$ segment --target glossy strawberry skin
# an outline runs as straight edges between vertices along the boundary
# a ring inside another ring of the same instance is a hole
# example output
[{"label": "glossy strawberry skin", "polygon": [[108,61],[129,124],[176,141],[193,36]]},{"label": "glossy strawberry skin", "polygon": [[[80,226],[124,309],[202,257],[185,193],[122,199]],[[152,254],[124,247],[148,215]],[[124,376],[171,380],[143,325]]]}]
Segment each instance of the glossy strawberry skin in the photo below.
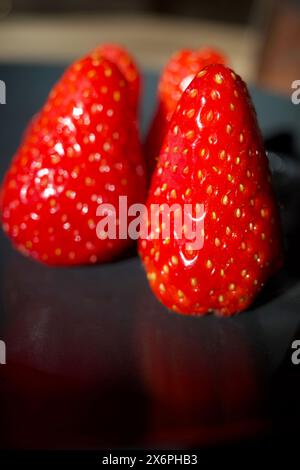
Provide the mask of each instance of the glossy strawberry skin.
[{"label": "glossy strawberry skin", "polygon": [[[103,44],[97,47],[89,54],[96,63],[100,56],[101,57],[113,62],[119,69],[127,81],[130,95],[129,100],[130,100],[130,104],[135,111],[138,119],[138,113],[141,88],[141,74],[133,58],[126,49],[117,44],[107,43],[109,44]],[[25,131],[25,135],[30,132],[31,126],[30,123]],[[38,116],[33,116],[32,123],[37,117]]]},{"label": "glossy strawberry skin", "polygon": [[197,50],[183,49],[174,54],[164,68],[159,81],[158,88],[158,102],[156,111],[149,131],[145,143],[145,150],[148,172],[151,175],[155,167],[158,156],[172,116],[181,97],[184,91],[198,72],[207,65],[214,64],[226,64],[227,60],[222,53],[214,49],[208,47]]},{"label": "glossy strawberry skin", "polygon": [[1,207],[3,228],[19,251],[38,260],[51,265],[70,265],[108,261],[116,257],[129,246],[131,240],[100,240],[96,233],[96,210],[100,203],[110,203],[118,207],[118,195],[127,195],[129,204],[143,201],[145,196],[145,172],[138,135],[135,113],[130,103],[131,97],[127,82],[115,64],[94,53],[74,63],[66,72],[51,92],[46,103],[30,125],[7,173],[2,186]]},{"label": "glossy strawberry skin", "polygon": [[95,49],[92,53],[92,55],[100,55],[105,58],[116,64],[121,72],[127,80],[131,94],[130,101],[134,109],[138,112],[141,89],[141,75],[137,65],[134,59],[125,48],[117,44],[110,43],[106,44],[103,44]]},{"label": "glossy strawberry skin", "polygon": [[140,240],[139,249],[151,287],[157,297],[166,307],[184,314],[203,314],[209,311],[228,316],[246,309],[250,305],[265,282],[282,264],[282,248],[279,218],[271,184],[271,179],[261,134],[258,127],[255,111],[245,85],[240,78],[223,65],[211,65],[202,70],[185,91],[170,124],[153,178],[147,204],[180,203],[204,204],[204,244],[202,249],[190,251],[185,239],[177,240],[173,234],[169,240]]}]

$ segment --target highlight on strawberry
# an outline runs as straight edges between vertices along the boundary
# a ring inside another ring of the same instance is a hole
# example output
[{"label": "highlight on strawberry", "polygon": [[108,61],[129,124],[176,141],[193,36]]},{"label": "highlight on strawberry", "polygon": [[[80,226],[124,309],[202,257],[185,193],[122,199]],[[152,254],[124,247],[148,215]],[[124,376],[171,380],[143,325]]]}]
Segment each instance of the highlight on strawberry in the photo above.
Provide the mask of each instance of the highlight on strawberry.
[{"label": "highlight on strawberry", "polygon": [[157,107],[144,145],[148,174],[151,175],[155,167],[163,141],[173,114],[180,99],[183,93],[198,72],[202,70],[205,66],[212,64],[227,64],[227,59],[224,54],[216,49],[208,47],[205,47],[197,50],[185,49],[177,51],[170,59],[163,70],[158,84]]},{"label": "highlight on strawberry", "polygon": [[[183,235],[180,239],[173,233],[167,240],[147,238],[139,241],[139,252],[144,265],[151,288],[158,299],[169,309],[186,315],[213,312],[223,316],[230,316],[249,307],[268,278],[278,270],[282,262],[282,243],[279,216],[273,192],[267,158],[255,111],[245,84],[240,77],[224,65],[214,64],[206,67],[199,72],[183,93],[166,134],[152,180],[147,202],[148,206],[173,202],[182,206],[187,203],[204,205],[204,244],[201,250],[190,249]],[[162,231],[162,223],[160,218],[153,230]]]},{"label": "highlight on strawberry", "polygon": [[127,53],[116,46],[103,46],[72,64],[52,90],[45,104],[30,124],[5,176],[1,193],[1,217],[4,230],[16,248],[24,254],[49,265],[74,265],[108,261],[117,257],[133,242],[129,239],[98,239],[96,232],[96,211],[101,202],[116,205],[120,195],[127,196],[129,204],[143,202],[146,194],[145,171],[138,131],[136,112],[140,79],[138,71]]}]

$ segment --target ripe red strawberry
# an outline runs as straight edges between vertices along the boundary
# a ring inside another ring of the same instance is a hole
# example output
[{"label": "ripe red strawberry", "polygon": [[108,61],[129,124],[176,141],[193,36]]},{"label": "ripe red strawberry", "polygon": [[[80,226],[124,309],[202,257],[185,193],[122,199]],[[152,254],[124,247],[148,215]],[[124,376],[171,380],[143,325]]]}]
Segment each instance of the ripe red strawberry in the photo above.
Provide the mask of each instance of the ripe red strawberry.
[{"label": "ripe red strawberry", "polygon": [[[272,190],[268,163],[254,109],[245,84],[234,72],[222,65],[209,65],[200,72],[185,91],[170,124],[153,178],[147,205],[169,203],[178,203],[182,209],[185,203],[204,205],[204,244],[202,249],[192,250],[184,234],[177,239],[173,230],[169,239],[151,239],[140,241],[139,249],[152,289],[160,301],[169,308],[185,314],[202,314],[208,311],[214,311],[222,315],[231,315],[247,308],[251,303],[269,276],[277,270],[281,263],[281,239],[278,213]],[[153,232],[163,228],[161,222],[158,228],[154,222],[150,228]]]},{"label": "ripe red strawberry", "polygon": [[183,92],[187,87],[198,72],[206,66],[215,63],[226,64],[227,60],[219,51],[211,48],[204,48],[197,50],[183,49],[174,54],[166,65],[159,80],[158,89],[158,103],[155,115],[145,143],[145,149],[148,172],[152,174],[166,133],[172,116],[181,97]]},{"label": "ripe red strawberry", "polygon": [[141,76],[138,68],[133,58],[126,49],[122,47],[117,44],[103,44],[95,49],[92,54],[100,55],[109,60],[117,65],[124,76],[128,82],[131,93],[131,102],[134,109],[138,112],[139,101],[141,88]]},{"label": "ripe red strawberry", "polygon": [[[141,87],[141,76],[138,68],[133,58],[126,49],[117,44],[102,44],[94,49],[90,54],[96,61],[100,56],[112,62],[117,65],[119,69],[126,79],[130,90],[130,102],[133,108],[138,112],[139,103]],[[29,124],[25,133],[30,132],[31,127]],[[36,116],[33,117],[32,122],[36,119]]]},{"label": "ripe red strawberry", "polygon": [[100,203],[110,203],[117,207],[119,195],[127,195],[129,204],[143,201],[145,193],[145,178],[135,114],[130,104],[131,94],[126,80],[115,64],[94,53],[74,63],[52,90],[44,106],[30,125],[7,173],[4,180],[1,199],[2,221],[4,229],[18,250],[40,261],[54,265],[63,265],[89,263],[111,260],[127,247],[131,240],[100,240],[96,233],[96,210]]}]

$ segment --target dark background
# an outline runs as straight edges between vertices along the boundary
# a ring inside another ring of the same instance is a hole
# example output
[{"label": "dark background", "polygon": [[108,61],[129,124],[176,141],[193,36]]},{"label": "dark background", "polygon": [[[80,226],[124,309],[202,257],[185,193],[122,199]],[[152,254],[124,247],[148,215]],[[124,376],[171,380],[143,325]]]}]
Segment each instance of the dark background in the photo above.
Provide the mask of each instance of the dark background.
[{"label": "dark background", "polygon": [[[182,0],[128,0],[124,1],[120,0],[87,0],[89,1],[81,0],[46,0],[42,1],[36,0],[14,0],[13,7],[16,12],[36,12],[43,13],[76,12],[88,11],[93,12],[118,12],[127,13],[140,12],[202,18],[237,23],[247,23],[252,9],[256,7],[257,2],[253,0],[231,0],[227,1],[221,0],[207,1],[187,0],[183,2]],[[266,4],[267,2],[261,2]]]}]

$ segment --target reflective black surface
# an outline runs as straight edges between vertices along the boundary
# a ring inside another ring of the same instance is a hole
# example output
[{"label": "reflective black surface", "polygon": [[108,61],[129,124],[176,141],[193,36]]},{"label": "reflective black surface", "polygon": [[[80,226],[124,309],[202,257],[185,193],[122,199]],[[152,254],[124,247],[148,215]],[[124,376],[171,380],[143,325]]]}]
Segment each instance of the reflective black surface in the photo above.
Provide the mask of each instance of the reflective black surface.
[{"label": "reflective black surface", "polygon": [[[74,269],[54,269],[37,264],[14,252],[4,236],[0,234],[0,339],[5,340],[7,348],[7,364],[0,367],[0,448],[53,448],[169,447],[234,445],[241,439],[254,439],[264,442],[296,429],[300,418],[299,393],[300,366],[294,366],[290,361],[292,340],[300,337],[300,293],[299,218],[300,198],[298,172],[276,169],[275,179],[285,232],[286,260],[284,268],[267,286],[249,311],[230,319],[220,319],[213,316],[202,318],[186,318],[171,313],[158,303],[151,293],[139,261],[135,254],[112,264]],[[19,140],[26,121],[39,107],[53,82],[61,73],[62,67],[30,66],[0,66],[0,78],[7,83],[7,105],[0,107],[0,170],[2,175]],[[253,89],[253,95],[268,147],[297,168],[299,155],[298,139],[300,110],[286,99],[271,96]],[[146,78],[143,117],[144,130],[153,108],[156,80],[150,73]],[[293,146],[280,146],[282,133],[290,135]]]}]

